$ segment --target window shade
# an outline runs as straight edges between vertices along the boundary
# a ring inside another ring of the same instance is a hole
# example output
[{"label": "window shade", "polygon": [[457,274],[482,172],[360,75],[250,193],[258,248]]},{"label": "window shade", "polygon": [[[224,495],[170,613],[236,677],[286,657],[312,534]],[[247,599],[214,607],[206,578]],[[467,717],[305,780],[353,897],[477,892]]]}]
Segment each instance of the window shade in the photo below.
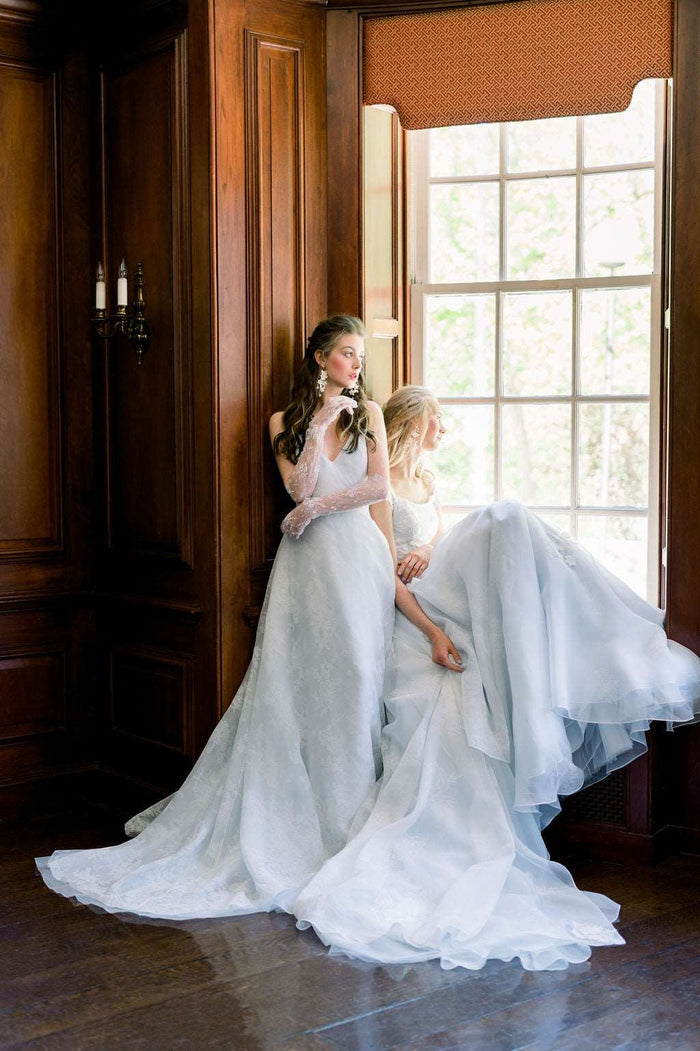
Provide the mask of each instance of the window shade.
[{"label": "window shade", "polygon": [[628,107],[635,84],[641,79],[672,76],[673,0],[521,0],[423,13],[369,18],[364,19],[363,92],[365,104],[393,104],[404,128],[409,129],[621,111]]}]

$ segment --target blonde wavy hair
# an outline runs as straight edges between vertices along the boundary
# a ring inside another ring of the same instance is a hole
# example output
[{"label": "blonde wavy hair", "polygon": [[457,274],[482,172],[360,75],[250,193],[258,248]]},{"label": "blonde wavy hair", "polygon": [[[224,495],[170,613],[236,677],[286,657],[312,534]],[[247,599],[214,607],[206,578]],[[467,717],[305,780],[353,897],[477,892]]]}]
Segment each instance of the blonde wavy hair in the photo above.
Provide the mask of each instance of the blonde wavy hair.
[{"label": "blonde wavy hair", "polygon": [[[421,442],[427,430],[429,417],[432,412],[440,412],[440,406],[433,392],[427,387],[416,385],[406,385],[393,393],[382,408],[386,427],[390,469],[401,465],[408,460],[410,453],[409,437],[414,425],[419,430]],[[419,458],[415,470],[415,477],[421,477],[424,473],[427,481],[433,479],[433,473],[427,469]]]}]

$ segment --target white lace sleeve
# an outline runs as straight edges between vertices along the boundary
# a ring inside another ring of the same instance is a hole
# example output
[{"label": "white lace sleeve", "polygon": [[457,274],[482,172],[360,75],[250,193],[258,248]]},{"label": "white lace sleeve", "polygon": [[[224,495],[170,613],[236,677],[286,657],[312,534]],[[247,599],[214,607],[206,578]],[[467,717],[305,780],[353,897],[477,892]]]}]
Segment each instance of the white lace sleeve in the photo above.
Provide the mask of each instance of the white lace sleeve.
[{"label": "white lace sleeve", "polygon": [[281,530],[297,539],[311,521],[319,516],[352,509],[385,500],[389,498],[389,481],[383,474],[372,474],[353,486],[319,497],[313,497],[306,499],[288,514],[282,523]]}]

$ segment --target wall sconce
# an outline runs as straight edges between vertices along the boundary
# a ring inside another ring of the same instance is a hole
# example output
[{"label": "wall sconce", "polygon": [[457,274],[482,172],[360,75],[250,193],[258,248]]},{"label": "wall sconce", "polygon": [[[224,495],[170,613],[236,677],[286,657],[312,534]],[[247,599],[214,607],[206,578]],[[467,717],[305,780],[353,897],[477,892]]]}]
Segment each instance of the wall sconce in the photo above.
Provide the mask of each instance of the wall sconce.
[{"label": "wall sconce", "polygon": [[118,305],[116,314],[108,315],[106,309],[106,288],[102,263],[98,262],[95,303],[95,314],[90,320],[97,325],[96,332],[98,337],[108,339],[120,332],[133,344],[136,355],[137,364],[141,366],[143,355],[150,345],[150,330],[145,319],[145,303],[143,293],[143,263],[138,263],[135,276],[136,292],[131,314],[127,314],[128,291],[127,286],[127,272],[125,262],[122,258],[118,279]]}]

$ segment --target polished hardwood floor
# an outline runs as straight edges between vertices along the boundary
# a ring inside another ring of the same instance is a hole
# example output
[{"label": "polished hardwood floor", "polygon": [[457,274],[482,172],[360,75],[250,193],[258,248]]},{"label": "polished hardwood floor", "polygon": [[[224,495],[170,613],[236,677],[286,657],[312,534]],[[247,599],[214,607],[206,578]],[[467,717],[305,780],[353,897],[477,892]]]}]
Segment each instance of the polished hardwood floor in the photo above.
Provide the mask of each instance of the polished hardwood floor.
[{"label": "polished hardwood floor", "polygon": [[590,960],[560,972],[525,972],[518,962],[491,961],[480,971],[442,970],[435,961],[415,966],[379,966],[330,957],[312,932],[298,932],[291,918],[280,914],[194,921],[178,925],[129,921],[76,904],[47,890],[34,868],[33,858],[60,848],[99,846],[123,840],[122,814],[52,791],[40,802],[6,814],[0,826],[0,1047],[76,1051],[162,1051],[207,1049],[309,1051],[546,1051],[579,1051],[626,1048],[639,1051],[700,1051],[700,857],[680,855],[649,868],[564,858],[580,887],[606,893],[622,903],[620,926],[626,945],[594,949]]}]

